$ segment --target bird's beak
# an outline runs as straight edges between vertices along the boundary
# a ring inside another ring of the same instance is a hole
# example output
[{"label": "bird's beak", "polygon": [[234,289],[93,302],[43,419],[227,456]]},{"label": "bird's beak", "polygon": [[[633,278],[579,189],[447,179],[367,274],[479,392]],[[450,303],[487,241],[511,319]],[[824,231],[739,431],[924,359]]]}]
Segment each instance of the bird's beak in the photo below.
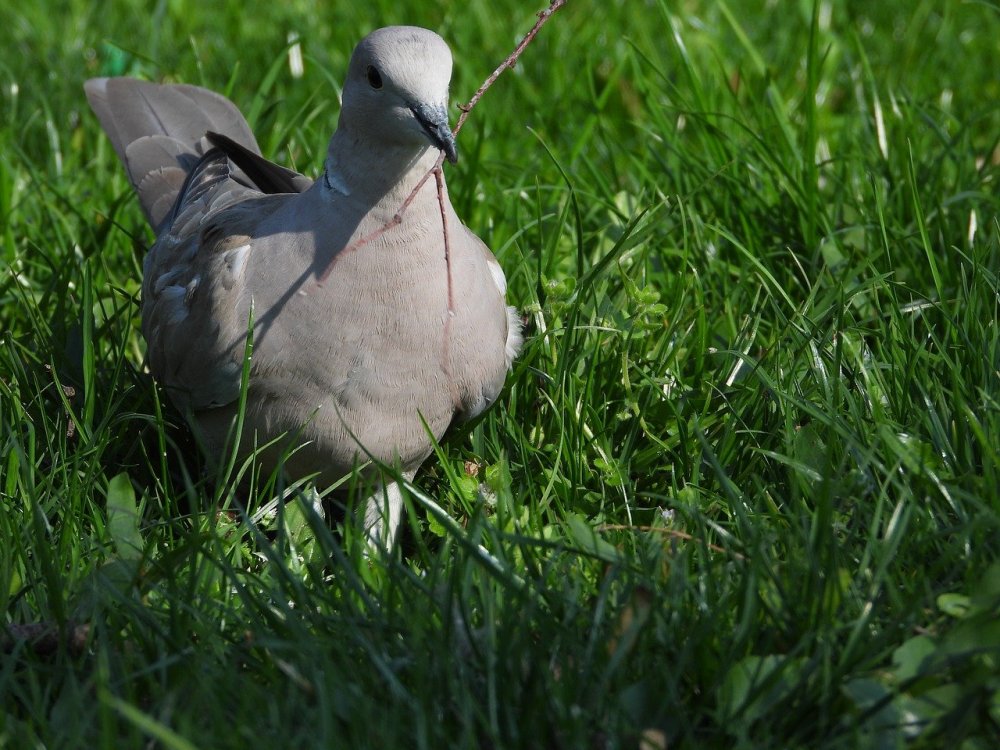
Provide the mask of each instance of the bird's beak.
[{"label": "bird's beak", "polygon": [[411,110],[423,129],[431,143],[444,153],[449,162],[456,163],[458,158],[456,143],[449,124],[446,108],[441,105],[434,106],[425,104],[411,106]]}]

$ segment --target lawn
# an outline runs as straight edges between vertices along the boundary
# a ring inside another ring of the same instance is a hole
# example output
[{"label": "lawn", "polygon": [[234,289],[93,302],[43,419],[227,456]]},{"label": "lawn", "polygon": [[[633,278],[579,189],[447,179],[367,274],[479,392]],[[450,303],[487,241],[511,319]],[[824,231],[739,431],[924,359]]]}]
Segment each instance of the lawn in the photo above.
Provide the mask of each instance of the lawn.
[{"label": "lawn", "polygon": [[1000,5],[954,0],[570,0],[475,108],[459,139],[460,163],[445,168],[456,211],[496,252],[526,323],[526,344],[498,404],[482,419],[446,440],[413,482],[403,543],[392,555],[370,555],[350,524],[321,519],[310,504],[280,497],[281,478],[260,477],[248,493],[208,469],[185,423],[148,374],[138,325],[141,258],[151,236],[112,149],[86,105],[81,83],[93,75],[129,75],[199,84],[224,92],[245,111],[266,156],[316,175],[337,117],[339,88],[353,44],[375,26],[409,22],[441,32],[456,54],[452,115],[530,28],[546,0],[320,3],[62,1],[0,8],[0,554],[0,748],[849,748],[1000,747],[1000,200]]}]

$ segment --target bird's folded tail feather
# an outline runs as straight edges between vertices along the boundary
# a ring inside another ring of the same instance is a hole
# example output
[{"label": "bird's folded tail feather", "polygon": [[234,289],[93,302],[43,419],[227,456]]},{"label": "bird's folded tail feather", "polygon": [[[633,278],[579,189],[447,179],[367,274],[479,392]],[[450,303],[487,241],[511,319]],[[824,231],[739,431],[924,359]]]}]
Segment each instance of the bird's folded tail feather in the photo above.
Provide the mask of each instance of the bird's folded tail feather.
[{"label": "bird's folded tail feather", "polygon": [[127,78],[95,78],[86,82],[85,91],[89,102],[127,171],[149,224],[157,230],[169,215],[189,173],[212,146],[206,135],[209,131],[220,133],[257,155],[260,151],[252,132],[239,110],[226,97],[192,85],[159,84]]}]

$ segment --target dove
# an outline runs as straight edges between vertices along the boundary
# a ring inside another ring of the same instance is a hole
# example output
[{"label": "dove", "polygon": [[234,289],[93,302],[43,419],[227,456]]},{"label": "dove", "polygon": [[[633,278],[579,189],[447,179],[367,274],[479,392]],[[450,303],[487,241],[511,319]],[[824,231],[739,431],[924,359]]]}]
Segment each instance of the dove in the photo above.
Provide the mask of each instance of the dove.
[{"label": "dove", "polygon": [[[359,468],[374,478],[376,491],[363,502],[363,520],[370,539],[391,549],[401,523],[404,502],[395,476],[409,481],[451,425],[479,415],[496,400],[522,343],[521,325],[515,308],[506,305],[506,277],[492,252],[456,215],[443,180],[426,179],[442,154],[453,163],[458,155],[447,112],[453,56],[443,38],[424,28],[402,26],[377,29],[358,43],[349,62],[338,123],[327,148],[323,171],[316,181],[265,159],[247,122],[233,103],[217,93],[193,85],[152,83],[129,78],[96,78],[85,82],[85,95],[126,171],[156,238],[143,262],[141,323],[150,371],[191,424],[208,457],[217,461],[234,448],[241,459],[255,452],[265,469],[282,468],[290,478],[312,477],[317,487],[329,486]],[[252,336],[243,427],[237,444],[234,438],[248,336]]]}]

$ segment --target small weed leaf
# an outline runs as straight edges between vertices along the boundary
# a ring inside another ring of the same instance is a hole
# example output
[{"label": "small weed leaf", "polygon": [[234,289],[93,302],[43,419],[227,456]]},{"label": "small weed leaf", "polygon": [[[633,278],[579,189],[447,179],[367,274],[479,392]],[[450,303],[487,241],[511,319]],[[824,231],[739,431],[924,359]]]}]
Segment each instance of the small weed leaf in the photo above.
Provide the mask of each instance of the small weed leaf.
[{"label": "small weed leaf", "polygon": [[602,538],[597,531],[593,528],[580,515],[572,514],[567,517],[566,529],[570,538],[580,551],[609,562],[616,562],[620,560],[620,552],[611,544]]},{"label": "small weed leaf", "polygon": [[139,528],[140,516],[133,487],[127,473],[121,472],[108,482],[107,498],[108,532],[118,558],[127,562],[137,562],[142,558],[144,545]]},{"label": "small weed leaf", "polygon": [[970,597],[962,594],[947,593],[937,596],[937,605],[940,611],[954,618],[961,618],[968,614],[970,609],[971,601]]},{"label": "small weed leaf", "polygon": [[920,635],[907,640],[893,652],[892,662],[895,669],[895,679],[900,682],[907,682],[916,678],[927,670],[927,665],[931,662],[936,650],[934,640],[928,636]]}]

